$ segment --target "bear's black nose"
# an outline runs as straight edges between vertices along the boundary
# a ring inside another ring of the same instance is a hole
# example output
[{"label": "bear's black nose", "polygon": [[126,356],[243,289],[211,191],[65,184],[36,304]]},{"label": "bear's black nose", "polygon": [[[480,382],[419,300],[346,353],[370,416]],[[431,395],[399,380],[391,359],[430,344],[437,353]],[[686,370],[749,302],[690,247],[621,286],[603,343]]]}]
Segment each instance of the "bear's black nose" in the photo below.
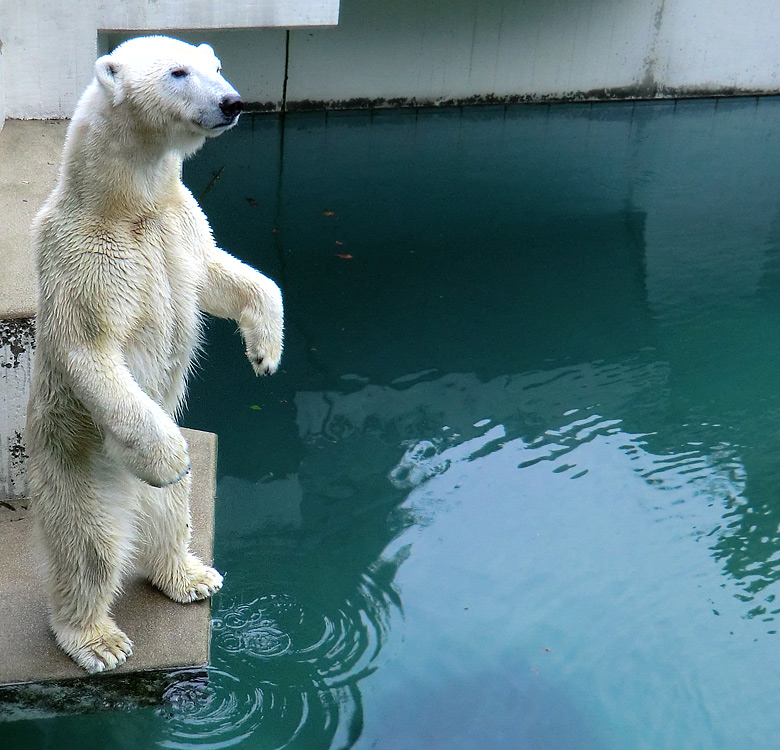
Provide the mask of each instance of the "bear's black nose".
[{"label": "bear's black nose", "polygon": [[226,94],[220,102],[220,109],[225,116],[231,118],[235,117],[242,111],[243,103],[240,97],[236,94]]}]

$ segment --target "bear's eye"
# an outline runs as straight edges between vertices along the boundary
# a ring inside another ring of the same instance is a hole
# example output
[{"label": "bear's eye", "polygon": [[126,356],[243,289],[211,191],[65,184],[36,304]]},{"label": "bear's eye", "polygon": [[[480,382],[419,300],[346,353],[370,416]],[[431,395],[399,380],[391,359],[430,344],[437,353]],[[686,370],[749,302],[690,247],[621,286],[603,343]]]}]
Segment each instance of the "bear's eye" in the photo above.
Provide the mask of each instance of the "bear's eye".
[{"label": "bear's eye", "polygon": [[183,68],[177,68],[171,71],[171,76],[178,78],[182,78],[188,76],[188,71]]}]

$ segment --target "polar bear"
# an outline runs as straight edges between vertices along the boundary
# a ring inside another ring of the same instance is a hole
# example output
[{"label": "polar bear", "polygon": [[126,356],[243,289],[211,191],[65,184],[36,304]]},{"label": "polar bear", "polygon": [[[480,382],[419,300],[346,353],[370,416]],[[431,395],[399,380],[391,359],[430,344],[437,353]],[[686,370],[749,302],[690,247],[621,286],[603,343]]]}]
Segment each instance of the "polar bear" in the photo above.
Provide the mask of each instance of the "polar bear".
[{"label": "polar bear", "polygon": [[221,588],[222,576],[189,552],[190,524],[188,447],[175,419],[184,399],[186,377],[199,341],[202,312],[237,320],[255,373],[272,374],[279,365],[283,340],[283,309],[280,288],[272,281],[217,247],[204,214],[181,180],[182,159],[236,124],[243,104],[237,92],[221,75],[219,61],[209,45],[196,46],[156,35],[129,40],[96,61],[94,79],[80,98],[67,134],[58,182],[33,223],[39,290],[36,349],[27,424],[31,510],[43,551],[43,578],[49,599],[51,628],[60,647],[89,673],[120,666],[132,652],[132,643],[111,618],[111,608],[128,565],[137,565],[151,583],[173,600],[184,603],[208,597]]}]

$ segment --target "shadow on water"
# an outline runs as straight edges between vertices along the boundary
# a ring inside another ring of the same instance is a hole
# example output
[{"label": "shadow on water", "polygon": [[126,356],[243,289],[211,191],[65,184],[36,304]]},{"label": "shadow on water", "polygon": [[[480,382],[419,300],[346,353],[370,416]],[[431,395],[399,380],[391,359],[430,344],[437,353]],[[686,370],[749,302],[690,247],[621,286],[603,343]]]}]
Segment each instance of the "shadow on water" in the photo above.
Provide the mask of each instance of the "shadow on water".
[{"label": "shadow on water", "polygon": [[[780,397],[773,386],[780,366],[779,100],[765,100],[287,116],[283,141],[275,117],[250,118],[187,165],[184,178],[202,199],[219,243],[281,282],[286,299],[287,337],[283,370],[272,379],[255,381],[231,324],[210,320],[203,363],[193,383],[186,424],[220,435],[216,559],[227,578],[216,602],[209,678],[193,677],[170,687],[162,706],[125,717],[121,725],[26,722],[52,739],[74,730],[101,732],[124,748],[123,732],[162,747],[341,748],[578,748],[766,747],[780,671],[774,621],[780,557],[780,478],[777,468]],[[742,710],[736,711],[725,684],[738,687]]]}]

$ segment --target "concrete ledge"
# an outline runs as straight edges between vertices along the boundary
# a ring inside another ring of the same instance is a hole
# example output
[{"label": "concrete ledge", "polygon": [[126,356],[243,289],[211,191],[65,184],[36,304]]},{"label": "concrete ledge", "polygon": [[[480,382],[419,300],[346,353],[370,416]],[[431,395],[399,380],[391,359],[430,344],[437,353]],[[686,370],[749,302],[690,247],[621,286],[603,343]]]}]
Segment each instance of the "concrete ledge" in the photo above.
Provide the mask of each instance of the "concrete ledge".
[{"label": "concrete ledge", "polygon": [[[31,539],[31,524],[27,511],[27,503],[2,501],[0,507],[0,685],[77,678],[86,676],[56,645],[48,629],[46,600],[36,572],[36,556]],[[107,675],[205,665],[209,662],[210,604],[208,600],[185,605],[174,603],[137,576],[130,578],[114,612],[117,621],[134,642],[134,654],[128,662]],[[217,436],[205,432],[185,430],[191,453],[193,468],[192,516],[193,520],[193,550],[205,560],[212,561]]]},{"label": "concrete ledge", "polygon": [[[179,691],[185,691],[189,699],[208,701],[209,673],[208,668],[198,667],[171,671],[150,671],[100,675],[97,679],[90,676],[82,678],[0,686],[0,727],[6,722],[38,720],[73,714],[113,713],[134,711],[140,708],[159,706],[175,698]],[[5,737],[4,728],[0,728],[0,736]]]}]

